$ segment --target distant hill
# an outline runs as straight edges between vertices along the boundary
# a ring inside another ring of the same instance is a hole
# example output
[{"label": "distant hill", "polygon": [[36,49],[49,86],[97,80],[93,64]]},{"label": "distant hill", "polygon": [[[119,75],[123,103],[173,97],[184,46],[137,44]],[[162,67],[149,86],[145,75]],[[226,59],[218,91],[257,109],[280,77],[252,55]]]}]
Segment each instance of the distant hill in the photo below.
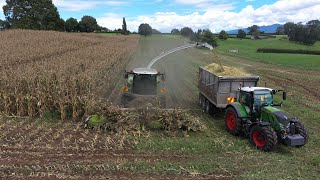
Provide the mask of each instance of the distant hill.
[{"label": "distant hill", "polygon": [[[266,33],[275,33],[277,28],[280,26],[283,26],[280,24],[272,24],[274,25],[264,26],[260,26],[260,31],[264,31]],[[237,30],[232,30],[226,32],[229,34],[238,34],[238,30],[240,29],[235,29]],[[248,33],[248,28],[244,28],[243,30],[247,33]]]},{"label": "distant hill", "polygon": [[161,34],[161,32],[155,29],[152,29],[152,34]]}]

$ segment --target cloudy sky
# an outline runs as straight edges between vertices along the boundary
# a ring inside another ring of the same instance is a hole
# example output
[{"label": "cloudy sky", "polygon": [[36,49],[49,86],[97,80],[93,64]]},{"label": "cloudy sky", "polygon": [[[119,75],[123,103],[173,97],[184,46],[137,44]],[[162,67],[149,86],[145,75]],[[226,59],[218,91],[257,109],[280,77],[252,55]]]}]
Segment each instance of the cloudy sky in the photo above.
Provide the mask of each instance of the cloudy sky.
[{"label": "cloudy sky", "polygon": [[[222,30],[229,30],[241,28],[245,28],[254,24],[261,26],[279,23],[281,24],[289,21],[296,22],[306,22],[313,19],[320,19],[320,0],[227,0],[53,0],[53,3],[57,6],[62,18],[66,19],[72,17],[80,20],[83,15],[90,15],[95,17],[100,25],[111,29],[120,28],[122,24],[122,17],[126,17],[129,30],[136,31],[138,27],[141,23],[148,23],[154,28],[164,32],[169,32],[174,28],[181,28],[187,26],[195,30],[200,29],[210,29],[215,32]],[[0,0],[0,6],[5,5],[5,0]],[[4,18],[2,13],[0,18]]]}]

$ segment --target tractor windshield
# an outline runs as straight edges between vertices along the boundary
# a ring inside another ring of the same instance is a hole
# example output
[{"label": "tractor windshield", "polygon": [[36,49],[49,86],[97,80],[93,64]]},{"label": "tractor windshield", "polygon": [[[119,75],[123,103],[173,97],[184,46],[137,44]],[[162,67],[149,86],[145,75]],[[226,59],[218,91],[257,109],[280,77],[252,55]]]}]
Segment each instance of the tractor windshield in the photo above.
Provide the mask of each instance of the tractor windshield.
[{"label": "tractor windshield", "polygon": [[135,75],[133,79],[133,92],[134,94],[143,95],[156,95],[157,93],[157,76],[155,75]]},{"label": "tractor windshield", "polygon": [[259,107],[263,105],[271,105],[273,102],[273,97],[271,92],[266,90],[257,90],[259,91],[254,91],[254,104],[255,106],[259,106]]}]

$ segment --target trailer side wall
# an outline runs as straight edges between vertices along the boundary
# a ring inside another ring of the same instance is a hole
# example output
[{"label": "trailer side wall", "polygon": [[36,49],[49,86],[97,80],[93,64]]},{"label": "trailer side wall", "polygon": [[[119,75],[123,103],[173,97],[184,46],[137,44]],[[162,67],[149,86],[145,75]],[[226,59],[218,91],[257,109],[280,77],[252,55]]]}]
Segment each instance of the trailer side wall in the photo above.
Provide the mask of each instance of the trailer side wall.
[{"label": "trailer side wall", "polygon": [[259,76],[247,76],[243,77],[235,76],[219,76],[200,67],[199,70],[199,89],[200,93],[204,96],[215,106],[219,108],[224,108],[227,106],[229,97],[237,98],[238,96],[238,91],[240,87],[256,87],[259,80]]}]

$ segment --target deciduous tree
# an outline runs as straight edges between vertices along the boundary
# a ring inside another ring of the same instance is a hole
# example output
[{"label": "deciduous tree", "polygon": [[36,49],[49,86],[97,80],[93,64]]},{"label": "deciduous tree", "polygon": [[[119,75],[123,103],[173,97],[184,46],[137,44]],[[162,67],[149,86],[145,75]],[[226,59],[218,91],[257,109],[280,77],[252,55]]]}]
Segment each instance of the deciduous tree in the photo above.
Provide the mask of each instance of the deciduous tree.
[{"label": "deciduous tree", "polygon": [[83,32],[93,32],[98,30],[99,28],[99,27],[95,18],[91,16],[83,16],[80,22],[79,23],[80,31]]},{"label": "deciduous tree", "polygon": [[227,31],[222,30],[219,34],[218,38],[219,36],[219,39],[226,40],[227,40],[229,35],[225,32]]},{"label": "deciduous tree", "polygon": [[140,35],[149,36],[147,35],[152,35],[152,27],[148,24],[144,23],[140,25],[138,30]]},{"label": "deciduous tree", "polygon": [[4,14],[9,25],[13,28],[27,29],[48,30],[61,30],[61,21],[60,16],[57,9],[51,0],[6,0],[6,3],[3,7]]},{"label": "deciduous tree", "polygon": [[207,43],[213,46],[214,47],[218,46],[217,45],[217,42],[216,41],[213,33],[208,29],[209,30],[203,30],[202,32],[201,41],[205,43]]},{"label": "deciduous tree", "polygon": [[244,30],[240,29],[238,31],[237,38],[242,39],[244,39],[246,36],[246,34]]},{"label": "deciduous tree", "polygon": [[182,31],[180,31],[182,36],[186,37],[190,37],[194,34],[193,30],[189,27],[185,27],[180,30]]},{"label": "deciduous tree", "polygon": [[259,26],[255,25],[254,25],[250,27],[248,27],[249,33],[250,34],[251,34],[260,30]]},{"label": "deciduous tree", "polygon": [[171,34],[180,34],[180,33],[179,29],[172,29]]},{"label": "deciduous tree", "polygon": [[288,22],[284,24],[284,33],[289,36],[293,34],[294,34],[294,32],[295,24],[292,22]]},{"label": "deciduous tree", "polygon": [[70,18],[66,20],[65,24],[65,28],[67,32],[78,32],[79,30],[79,24],[77,20],[78,19],[72,18]]}]

